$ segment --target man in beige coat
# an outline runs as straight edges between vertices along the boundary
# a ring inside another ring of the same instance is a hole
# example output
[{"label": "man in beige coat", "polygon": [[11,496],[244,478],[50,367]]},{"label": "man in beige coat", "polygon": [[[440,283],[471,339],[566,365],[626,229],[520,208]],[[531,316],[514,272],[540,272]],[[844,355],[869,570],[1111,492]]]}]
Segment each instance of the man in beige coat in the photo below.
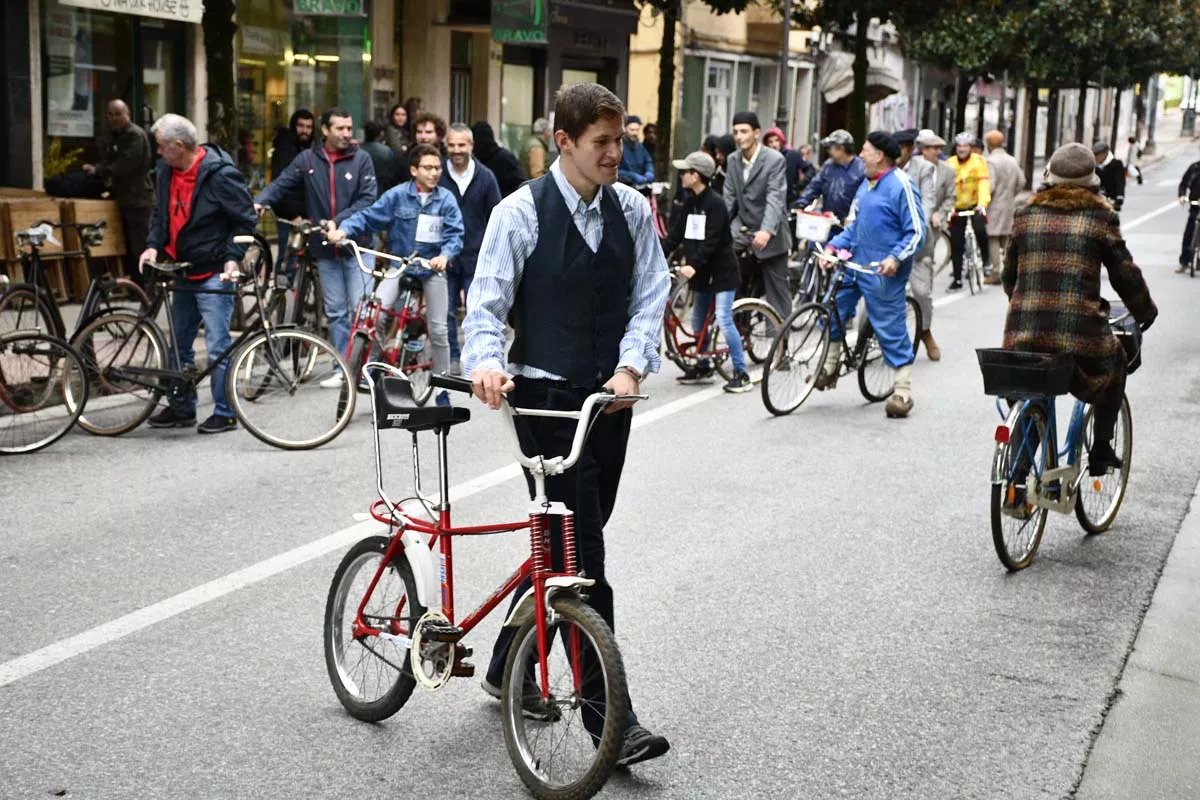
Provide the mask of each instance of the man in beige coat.
[{"label": "man in beige coat", "polygon": [[925,346],[928,357],[933,361],[940,361],[940,350],[930,330],[933,316],[932,300],[922,303],[921,297],[929,297],[932,291],[934,276],[934,258],[937,241],[943,236],[953,210],[956,190],[955,171],[941,157],[946,141],[929,129],[922,129],[917,135],[914,145],[921,153],[913,157],[923,159],[934,166],[934,178],[932,195],[929,205],[931,210],[928,216],[929,230],[924,248],[918,255],[909,281],[921,306],[924,330],[920,339]]},{"label": "man in beige coat", "polygon": [[991,130],[985,136],[988,152],[987,159],[991,180],[992,201],[988,209],[987,228],[991,263],[995,267],[985,279],[986,284],[1000,284],[1000,267],[1003,263],[1004,251],[1007,247],[1012,233],[1017,196],[1024,188],[1025,176],[1017,160],[1004,149],[1005,136],[998,130]]}]

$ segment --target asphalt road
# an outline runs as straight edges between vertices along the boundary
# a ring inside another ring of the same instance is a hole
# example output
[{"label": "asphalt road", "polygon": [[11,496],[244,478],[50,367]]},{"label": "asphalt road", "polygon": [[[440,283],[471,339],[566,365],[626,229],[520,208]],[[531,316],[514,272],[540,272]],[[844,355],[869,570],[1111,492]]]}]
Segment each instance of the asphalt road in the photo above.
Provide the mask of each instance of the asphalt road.
[{"label": "asphalt road", "polygon": [[[940,364],[920,360],[914,374],[915,411],[907,421],[886,420],[881,406],[865,406],[852,381],[812,399],[790,418],[771,418],[757,397],[675,385],[673,366],[647,386],[654,398],[638,411],[618,508],[607,535],[609,573],[617,594],[617,632],[642,722],[673,742],[670,755],[615,776],[602,796],[617,798],[1062,798],[1072,793],[1200,471],[1193,430],[1200,394],[1193,323],[1200,282],[1171,274],[1185,213],[1177,207],[1141,220],[1173,200],[1182,156],[1149,169],[1145,187],[1132,186],[1122,219],[1162,314],[1145,341],[1145,365],[1129,384],[1135,431],[1134,470],[1126,503],[1112,531],[1086,540],[1073,517],[1053,517],[1033,568],[1006,576],[990,548],[987,484],[996,411],[982,392],[973,349],[1000,342],[1005,304],[998,287],[939,307],[933,327],[945,356]],[[366,403],[350,428],[330,446],[306,454],[271,450],[244,432],[218,437],[143,429],[115,440],[74,433],[42,454],[0,460],[0,797],[157,798],[516,798],[527,796],[507,758],[495,704],[472,681],[458,680],[433,696],[422,690],[392,720],[372,726],[348,718],[328,686],[320,630],[327,586],[340,555],[368,527],[355,521],[375,495]],[[474,420],[450,436],[458,522],[520,517],[526,504],[497,417],[474,404]],[[455,550],[459,609],[470,608],[524,557],[520,536],[466,542]],[[405,436],[390,436],[385,459],[396,491],[410,485]],[[479,652],[489,649],[498,616],[467,639]]]}]

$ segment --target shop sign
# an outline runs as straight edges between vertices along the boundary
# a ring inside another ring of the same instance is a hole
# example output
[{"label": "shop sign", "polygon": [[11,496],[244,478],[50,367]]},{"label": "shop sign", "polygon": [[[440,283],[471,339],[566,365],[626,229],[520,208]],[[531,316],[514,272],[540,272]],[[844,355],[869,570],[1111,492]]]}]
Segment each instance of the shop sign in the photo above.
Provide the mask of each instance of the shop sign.
[{"label": "shop sign", "polygon": [[250,25],[239,26],[243,54],[270,56],[283,53],[287,43],[286,32],[282,30]]},{"label": "shop sign", "polygon": [[550,0],[492,0],[491,24],[493,41],[512,44],[535,43],[547,44],[550,17],[548,5]]},{"label": "shop sign", "polygon": [[363,0],[294,0],[294,12],[321,16],[357,16],[362,17],[366,16]]},{"label": "shop sign", "polygon": [[203,0],[60,0],[60,4],[82,8],[151,17],[184,22],[201,23]]}]

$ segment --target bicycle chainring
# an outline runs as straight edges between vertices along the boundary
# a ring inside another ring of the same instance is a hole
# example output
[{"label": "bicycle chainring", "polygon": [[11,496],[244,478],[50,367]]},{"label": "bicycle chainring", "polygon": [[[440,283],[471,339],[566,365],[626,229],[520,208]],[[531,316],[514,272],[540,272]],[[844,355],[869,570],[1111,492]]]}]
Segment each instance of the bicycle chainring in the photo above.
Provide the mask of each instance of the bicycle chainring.
[{"label": "bicycle chainring", "polygon": [[455,664],[455,644],[451,642],[431,641],[423,633],[426,622],[433,622],[432,628],[443,629],[447,627],[453,627],[447,618],[438,611],[429,610],[419,619],[413,630],[410,656],[413,675],[418,683],[427,689],[434,690],[442,688],[452,676]]}]

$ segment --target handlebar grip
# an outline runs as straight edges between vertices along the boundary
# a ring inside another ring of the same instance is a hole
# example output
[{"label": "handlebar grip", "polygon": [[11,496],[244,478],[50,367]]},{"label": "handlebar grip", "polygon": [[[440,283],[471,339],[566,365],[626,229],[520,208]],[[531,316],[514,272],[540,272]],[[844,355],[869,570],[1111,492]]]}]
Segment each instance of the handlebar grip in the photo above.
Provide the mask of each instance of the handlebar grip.
[{"label": "handlebar grip", "polygon": [[455,391],[463,392],[469,394],[473,393],[473,384],[469,379],[445,374],[433,374],[430,379],[431,385],[435,387]]}]

